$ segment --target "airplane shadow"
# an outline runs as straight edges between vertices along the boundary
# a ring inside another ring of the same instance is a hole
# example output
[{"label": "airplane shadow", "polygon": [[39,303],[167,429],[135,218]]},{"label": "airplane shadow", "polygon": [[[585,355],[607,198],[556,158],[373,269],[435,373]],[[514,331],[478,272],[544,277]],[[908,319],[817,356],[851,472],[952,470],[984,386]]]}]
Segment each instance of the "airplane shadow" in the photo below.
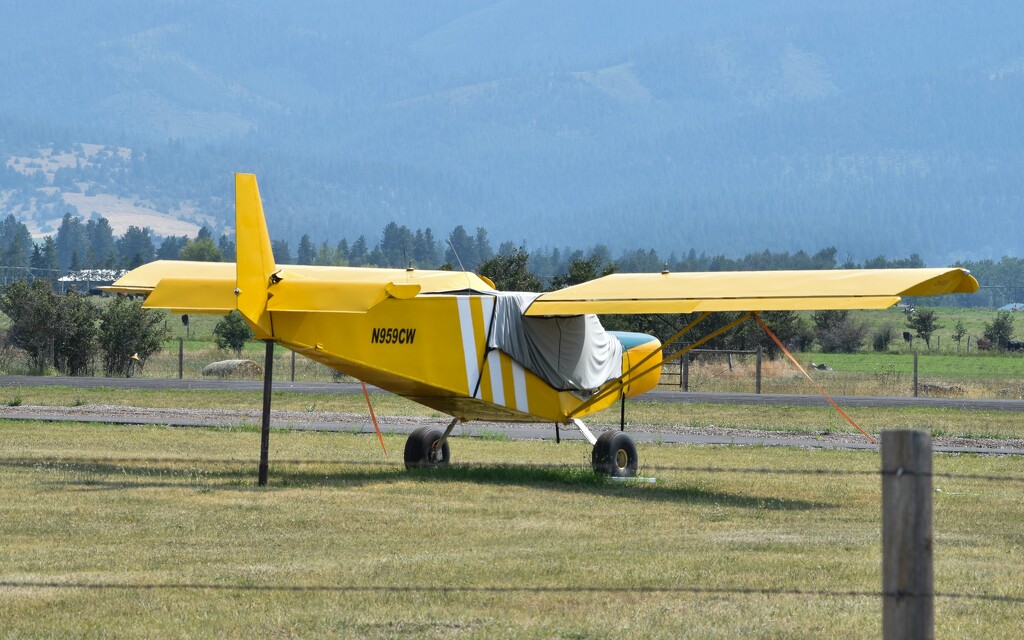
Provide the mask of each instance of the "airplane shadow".
[{"label": "airplane shadow", "polygon": [[833,504],[803,500],[759,496],[710,490],[687,484],[642,484],[620,483],[595,475],[589,468],[571,467],[509,467],[499,466],[454,466],[449,468],[412,470],[406,473],[418,480],[430,482],[455,480],[483,484],[528,486],[537,489],[629,500],[702,504],[773,510],[806,510],[835,508]]},{"label": "airplane shadow", "polygon": [[45,481],[50,486],[68,486],[80,491],[112,491],[129,489],[166,488],[207,491],[262,491],[286,488],[325,487],[347,488],[412,480],[425,483],[456,482],[484,485],[522,486],[547,491],[589,495],[622,500],[683,503],[781,511],[829,509],[836,505],[822,502],[716,491],[685,484],[619,484],[593,474],[590,469],[579,467],[544,467],[485,465],[455,465],[443,468],[405,470],[399,467],[375,468],[373,464],[362,467],[349,465],[323,470],[330,462],[322,463],[316,471],[287,463],[270,466],[269,487],[264,489],[255,486],[256,465],[249,463],[221,463],[203,468],[185,460],[140,464],[74,461],[42,464],[30,461],[0,461],[0,467],[48,469],[68,477]]}]

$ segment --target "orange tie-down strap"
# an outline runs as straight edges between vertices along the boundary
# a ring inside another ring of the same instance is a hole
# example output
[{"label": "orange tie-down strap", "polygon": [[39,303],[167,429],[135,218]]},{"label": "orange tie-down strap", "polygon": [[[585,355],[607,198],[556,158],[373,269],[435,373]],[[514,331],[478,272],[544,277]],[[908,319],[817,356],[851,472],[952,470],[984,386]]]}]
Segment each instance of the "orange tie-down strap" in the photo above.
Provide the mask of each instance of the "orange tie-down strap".
[{"label": "orange tie-down strap", "polygon": [[846,421],[853,426],[873,444],[878,445],[877,441],[854,421],[829,395],[821,386],[817,384],[783,344],[780,340],[768,327],[757,312],[752,315],[767,334],[798,369],[818,390]]},{"label": "orange tie-down strap", "polygon": [[365,382],[361,380],[362,387],[368,406],[370,415],[374,425],[381,446],[384,452],[386,461],[388,458],[387,450],[383,440],[382,433],[375,415],[370,398],[368,394],[368,390]]}]

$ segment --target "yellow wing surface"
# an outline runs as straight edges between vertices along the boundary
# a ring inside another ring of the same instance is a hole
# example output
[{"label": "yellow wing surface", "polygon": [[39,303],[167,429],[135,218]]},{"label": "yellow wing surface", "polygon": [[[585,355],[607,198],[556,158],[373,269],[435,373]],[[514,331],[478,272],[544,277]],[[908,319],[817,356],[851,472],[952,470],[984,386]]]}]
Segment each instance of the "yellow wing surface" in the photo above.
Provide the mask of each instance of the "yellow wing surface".
[{"label": "yellow wing surface", "polygon": [[571,315],[587,313],[606,314],[850,309],[878,309],[890,307],[905,296],[926,296],[959,293],[972,293],[978,289],[978,282],[966,270],[955,268],[929,268],[925,269],[900,269],[854,270],[614,274],[542,295],[536,299],[526,312],[526,316]]}]

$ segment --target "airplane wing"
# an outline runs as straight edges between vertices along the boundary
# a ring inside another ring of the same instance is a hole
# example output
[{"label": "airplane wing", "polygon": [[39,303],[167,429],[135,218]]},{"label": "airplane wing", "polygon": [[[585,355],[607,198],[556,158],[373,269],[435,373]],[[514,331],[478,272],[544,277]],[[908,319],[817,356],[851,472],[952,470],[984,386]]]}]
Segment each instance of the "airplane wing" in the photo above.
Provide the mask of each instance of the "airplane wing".
[{"label": "airplane wing", "polygon": [[[277,265],[280,269],[274,274],[278,281],[273,295],[266,304],[269,311],[291,311],[364,313],[386,298],[409,298],[415,295],[466,290],[491,291],[490,284],[474,274],[448,271],[308,266],[304,265]],[[101,288],[110,293],[147,295],[144,307],[171,310],[177,313],[227,314],[236,308],[236,263],[219,263],[161,260],[138,267],[111,285]]]},{"label": "airplane wing", "polygon": [[589,313],[608,314],[853,309],[883,309],[891,306],[904,297],[976,292],[978,281],[962,268],[930,268],[925,269],[871,269],[849,270],[736,272],[630,273],[614,274],[539,296],[526,311],[527,316],[573,315]]}]

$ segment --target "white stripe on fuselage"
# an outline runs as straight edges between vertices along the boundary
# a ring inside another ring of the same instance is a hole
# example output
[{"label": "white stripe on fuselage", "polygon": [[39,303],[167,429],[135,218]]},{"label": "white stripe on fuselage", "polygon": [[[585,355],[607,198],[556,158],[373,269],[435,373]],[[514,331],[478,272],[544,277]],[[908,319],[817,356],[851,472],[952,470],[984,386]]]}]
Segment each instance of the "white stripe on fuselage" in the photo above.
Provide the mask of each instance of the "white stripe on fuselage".
[{"label": "white stripe on fuselage", "polygon": [[[503,389],[501,382],[500,360],[498,360],[498,354],[494,352],[494,359],[492,360],[489,354],[487,357],[490,374],[491,397],[493,402],[503,405]],[[494,306],[494,299],[489,296],[480,296],[481,303],[480,310],[482,317],[481,327],[483,325],[485,334],[483,338],[485,342],[484,346],[485,354],[487,350],[487,346],[486,342],[490,328],[491,318]],[[480,399],[483,395],[479,393],[475,396]]]},{"label": "white stripe on fuselage", "polygon": [[475,336],[470,299],[466,296],[457,296],[461,334],[464,352],[468,389],[468,394],[473,394],[476,389],[479,378],[479,371]]},{"label": "white stripe on fuselage", "polygon": [[501,364],[501,355],[499,351],[495,350],[489,353],[487,357],[490,375],[490,382],[492,399],[495,404],[506,406],[504,394],[504,388]]},{"label": "white stripe on fuselage", "polygon": [[529,413],[529,407],[527,393],[525,370],[519,363],[513,360],[512,367],[515,401],[515,409],[524,413]]}]

